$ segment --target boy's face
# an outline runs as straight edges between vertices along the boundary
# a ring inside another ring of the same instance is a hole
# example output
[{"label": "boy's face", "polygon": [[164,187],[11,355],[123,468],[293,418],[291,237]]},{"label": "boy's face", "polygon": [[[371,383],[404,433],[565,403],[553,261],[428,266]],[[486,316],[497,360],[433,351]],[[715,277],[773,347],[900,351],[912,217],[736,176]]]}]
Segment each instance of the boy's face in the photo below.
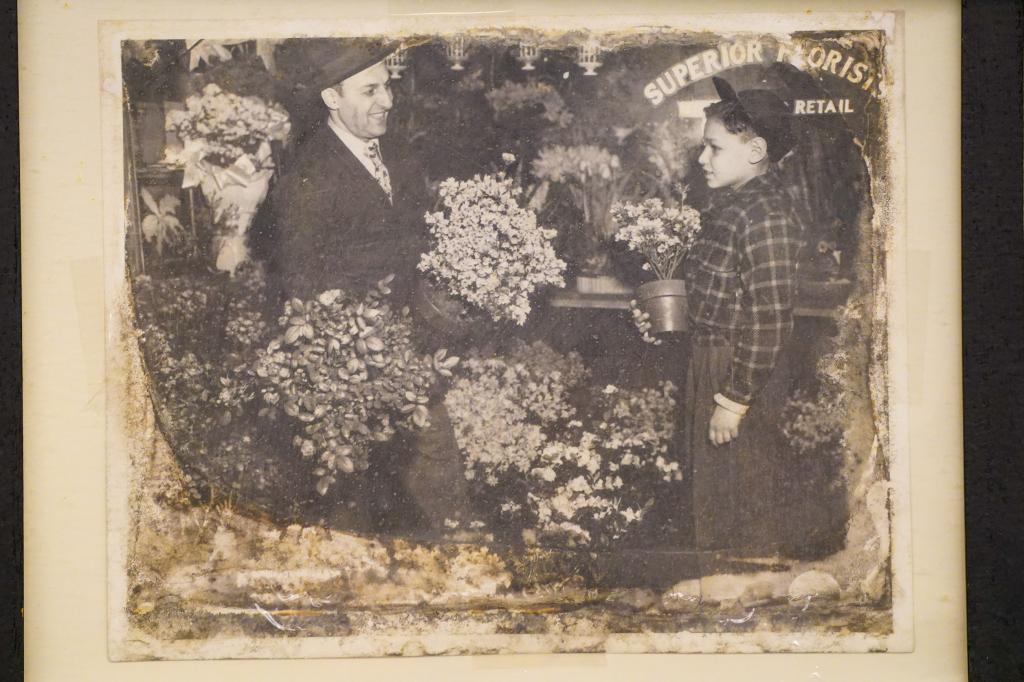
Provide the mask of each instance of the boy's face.
[{"label": "boy's face", "polygon": [[704,147],[698,161],[705,175],[709,188],[738,187],[759,174],[765,155],[762,150],[763,138],[752,136],[748,139],[744,139],[745,135],[730,133],[721,121],[716,118],[708,118],[705,125],[703,139]]}]

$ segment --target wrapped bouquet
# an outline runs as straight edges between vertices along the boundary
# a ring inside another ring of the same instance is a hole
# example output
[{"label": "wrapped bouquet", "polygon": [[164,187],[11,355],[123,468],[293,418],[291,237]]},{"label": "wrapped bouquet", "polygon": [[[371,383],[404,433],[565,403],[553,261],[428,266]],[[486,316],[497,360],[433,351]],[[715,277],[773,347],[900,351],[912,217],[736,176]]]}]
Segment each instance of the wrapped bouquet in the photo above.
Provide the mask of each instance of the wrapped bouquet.
[{"label": "wrapped bouquet", "polygon": [[270,142],[286,140],[290,130],[288,113],[280,105],[270,104],[257,97],[243,97],[224,91],[212,82],[204,87],[201,94],[188,97],[185,110],[168,112],[166,129],[175,132],[182,141],[182,149],[167,149],[165,162],[184,167],[183,188],[199,186],[213,207],[215,219],[226,221],[228,230],[216,243],[217,269],[233,272],[247,257],[245,234],[268,190],[274,166]]}]

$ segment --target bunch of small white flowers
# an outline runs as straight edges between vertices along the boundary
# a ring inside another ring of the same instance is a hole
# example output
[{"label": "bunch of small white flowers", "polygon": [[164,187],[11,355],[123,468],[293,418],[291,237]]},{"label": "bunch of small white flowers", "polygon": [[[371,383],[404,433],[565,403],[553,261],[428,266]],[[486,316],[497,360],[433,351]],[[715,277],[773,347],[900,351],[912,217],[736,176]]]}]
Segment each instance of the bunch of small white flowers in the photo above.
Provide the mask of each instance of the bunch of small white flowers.
[{"label": "bunch of small white flowers", "polygon": [[597,450],[598,436],[588,432],[582,432],[577,443],[559,441],[551,442],[542,452],[537,465],[531,472],[535,482],[527,496],[528,503],[535,516],[538,530],[549,533],[568,535],[574,542],[588,544],[597,539],[593,533],[598,533],[602,539],[617,539],[625,532],[628,525],[638,522],[643,516],[643,508],[623,506],[621,494],[625,484],[621,476],[606,468],[606,460]]},{"label": "bunch of small white flowers", "polygon": [[667,207],[659,198],[651,198],[639,203],[615,203],[611,209],[612,216],[618,227],[614,237],[616,241],[625,242],[628,249],[643,256],[645,260],[644,269],[653,273],[657,279],[672,279],[679,264],[696,241],[701,225],[699,212],[689,205],[681,204],[677,207]]},{"label": "bunch of small white flowers", "polygon": [[[483,373],[476,376],[460,377],[454,381],[445,398],[445,404],[451,418],[456,442],[463,457],[466,479],[480,478],[488,487],[497,485],[500,477],[510,472],[526,473],[547,439],[540,426],[528,421],[528,413],[519,400],[515,387],[501,376],[493,373]],[[474,372],[476,361],[466,360],[464,368]]]},{"label": "bunch of small white flowers", "polygon": [[[198,149],[202,158],[218,166],[227,167],[246,156],[257,169],[266,162],[268,154],[260,152],[261,146],[273,141],[285,141],[290,131],[289,116],[284,108],[276,104],[270,104],[255,96],[244,97],[224,91],[214,83],[205,86],[200,95],[190,96],[186,101],[186,109],[168,112],[165,129],[178,135],[187,148],[181,154],[193,153]],[[170,152],[167,160],[171,162],[184,161]]]},{"label": "bunch of small white flowers", "polygon": [[654,473],[665,482],[680,481],[682,476],[678,461],[667,461],[670,445],[676,432],[677,388],[671,381],[664,381],[653,387],[637,389],[620,389],[610,386],[601,393],[605,404],[597,430],[603,448],[620,454],[617,463],[612,461],[608,468],[613,471],[631,467],[639,473]]},{"label": "bunch of small white flowers", "polygon": [[538,226],[535,212],[519,205],[521,190],[502,173],[461,181],[450,178],[442,182],[439,191],[444,210],[424,215],[433,241],[431,251],[422,255],[418,267],[448,289],[452,295],[486,311],[494,321],[510,320],[523,325],[531,310],[530,296],[543,286],[563,286],[566,263],[557,257],[552,244],[556,231]]},{"label": "bunch of small white flowers", "polygon": [[578,354],[560,355],[540,341],[532,344],[517,342],[506,357],[483,358],[474,352],[462,361],[459,377],[453,381],[446,395],[445,403],[452,421],[457,443],[463,454],[468,479],[479,477],[488,485],[497,485],[500,476],[510,472],[527,473],[548,441],[542,427],[576,416],[567,398],[569,390],[585,378],[586,371]]},{"label": "bunch of small white flowers", "polygon": [[479,491],[489,506],[507,518],[519,518],[530,526],[527,530],[544,534],[547,540],[578,546],[612,542],[639,528],[660,486],[681,481],[680,465],[669,449],[676,430],[676,387],[668,380],[649,388],[621,388],[611,385],[589,391],[582,402],[575,402],[590,375],[577,354],[563,355],[540,342],[518,342],[498,357],[483,357],[474,352],[462,361],[445,399],[468,478],[481,484]]}]

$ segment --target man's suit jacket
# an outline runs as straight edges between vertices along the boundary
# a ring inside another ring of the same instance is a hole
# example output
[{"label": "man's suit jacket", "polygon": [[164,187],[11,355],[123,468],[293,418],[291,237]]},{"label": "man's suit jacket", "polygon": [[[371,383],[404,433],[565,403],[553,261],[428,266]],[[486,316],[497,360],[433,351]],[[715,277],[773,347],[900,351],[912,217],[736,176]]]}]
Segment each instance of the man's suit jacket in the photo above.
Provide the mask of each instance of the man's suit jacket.
[{"label": "man's suit jacket", "polygon": [[339,288],[361,295],[388,274],[396,274],[392,302],[400,305],[405,302],[412,285],[419,256],[427,248],[426,231],[423,215],[426,205],[425,176],[417,163],[390,150],[382,138],[382,157],[390,175],[394,205],[389,204],[386,195],[375,179],[325,123],[307,136],[273,190],[270,201],[276,248],[271,256],[270,269],[277,279],[285,296],[307,299],[325,290]]}]

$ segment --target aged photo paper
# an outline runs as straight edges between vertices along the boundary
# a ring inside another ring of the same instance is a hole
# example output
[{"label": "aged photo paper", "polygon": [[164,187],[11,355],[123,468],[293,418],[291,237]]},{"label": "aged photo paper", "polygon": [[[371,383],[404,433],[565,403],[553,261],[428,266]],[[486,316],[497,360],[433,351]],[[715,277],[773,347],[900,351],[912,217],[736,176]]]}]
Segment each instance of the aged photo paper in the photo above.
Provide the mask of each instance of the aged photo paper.
[{"label": "aged photo paper", "polygon": [[[775,12],[558,15],[542,11],[445,15],[391,10],[389,14],[281,21],[98,20],[105,355],[106,651],[110,661],[419,657],[536,654],[776,653],[910,655],[920,643],[915,551],[917,518],[911,523],[911,411],[928,399],[907,368],[932,349],[907,335],[935,299],[907,288],[913,274],[928,279],[938,258],[908,246],[907,20],[905,12]],[[81,285],[89,266],[77,260],[71,277]]]},{"label": "aged photo paper", "polygon": [[[312,27],[250,39],[152,39],[132,25],[102,26],[105,47],[120,48],[121,116],[109,121],[124,145],[124,258],[110,248],[109,385],[111,514],[124,514],[125,537],[111,540],[111,639],[115,658],[253,655],[406,655],[522,651],[903,650],[912,640],[904,547],[895,533],[906,494],[899,417],[891,412],[888,255],[902,225],[902,28],[898,14],[640,19],[472,19],[456,32],[427,17],[351,27],[338,37],[323,37]],[[719,414],[734,415],[743,432],[732,444],[707,431]],[[354,164],[369,139],[371,164]]]}]

